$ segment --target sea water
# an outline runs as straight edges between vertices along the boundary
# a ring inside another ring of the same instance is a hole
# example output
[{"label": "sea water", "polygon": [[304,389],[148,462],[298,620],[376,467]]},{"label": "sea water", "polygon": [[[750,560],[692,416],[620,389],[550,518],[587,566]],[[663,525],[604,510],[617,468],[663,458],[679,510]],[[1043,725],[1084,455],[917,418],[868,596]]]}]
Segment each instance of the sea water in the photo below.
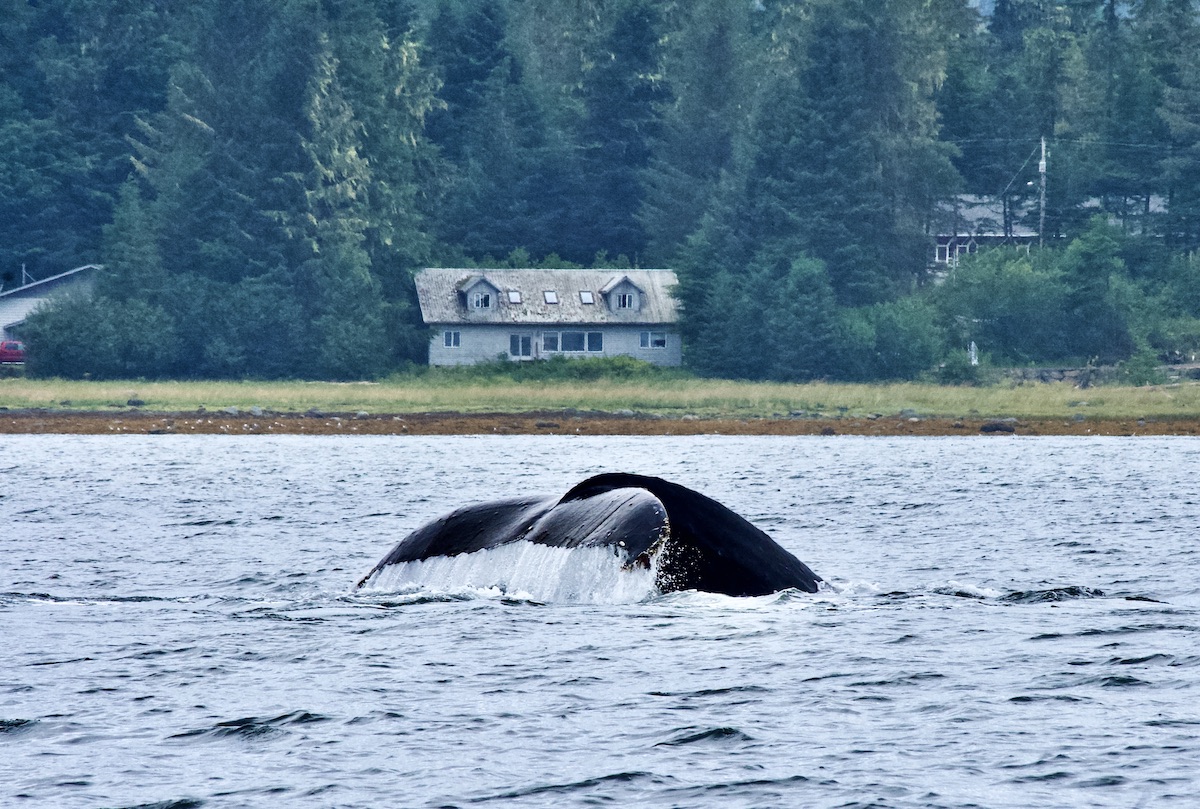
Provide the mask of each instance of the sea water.
[{"label": "sea water", "polygon": [[[1200,791],[1199,441],[1179,438],[373,437],[6,436],[0,450],[0,805],[39,807],[517,806],[875,807],[1194,806]],[[645,570],[625,571],[605,552],[512,547],[467,558],[422,562],[358,592],[352,586],[408,531],[461,504],[489,499],[564,492],[584,477],[608,470],[658,475],[698,489],[760,525],[825,579],[821,591],[739,599],[700,593],[657,594]]]}]

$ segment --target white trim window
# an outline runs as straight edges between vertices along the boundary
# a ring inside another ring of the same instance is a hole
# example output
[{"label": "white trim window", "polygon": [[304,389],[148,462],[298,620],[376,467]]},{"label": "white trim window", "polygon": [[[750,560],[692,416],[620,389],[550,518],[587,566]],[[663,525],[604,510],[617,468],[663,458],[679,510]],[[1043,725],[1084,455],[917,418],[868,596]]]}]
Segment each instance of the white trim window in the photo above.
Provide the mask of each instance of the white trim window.
[{"label": "white trim window", "polygon": [[[543,346],[546,351],[560,351],[566,353],[603,352],[603,333],[598,331],[589,332],[577,331],[564,331],[560,332],[547,332],[543,334]],[[553,344],[554,348],[549,347]]]},{"label": "white trim window", "polygon": [[532,336],[527,334],[510,334],[510,348],[509,353],[512,358],[520,359],[532,357]]},{"label": "white trim window", "polygon": [[645,349],[665,349],[667,345],[667,337],[665,332],[655,332],[645,331],[640,333],[640,348]]},{"label": "white trim window", "polygon": [[617,296],[617,309],[635,309],[635,293],[619,293]]},{"label": "white trim window", "polygon": [[448,330],[443,332],[443,344],[445,348],[461,348],[461,331],[454,331]]},{"label": "white trim window", "polygon": [[472,296],[472,308],[476,310],[485,310],[491,308],[491,294],[488,292],[475,292]]}]

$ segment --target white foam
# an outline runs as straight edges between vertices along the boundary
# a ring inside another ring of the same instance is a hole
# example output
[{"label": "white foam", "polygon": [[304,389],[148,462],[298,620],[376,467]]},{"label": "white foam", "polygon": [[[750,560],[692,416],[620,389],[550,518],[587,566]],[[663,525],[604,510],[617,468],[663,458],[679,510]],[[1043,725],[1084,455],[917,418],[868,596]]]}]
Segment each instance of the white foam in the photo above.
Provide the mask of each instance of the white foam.
[{"label": "white foam", "polygon": [[608,547],[564,548],[519,541],[478,552],[391,565],[380,570],[364,584],[363,592],[447,594],[480,593],[543,602],[567,602],[609,604],[636,603],[657,595],[654,571],[639,567],[625,569],[627,558]]}]

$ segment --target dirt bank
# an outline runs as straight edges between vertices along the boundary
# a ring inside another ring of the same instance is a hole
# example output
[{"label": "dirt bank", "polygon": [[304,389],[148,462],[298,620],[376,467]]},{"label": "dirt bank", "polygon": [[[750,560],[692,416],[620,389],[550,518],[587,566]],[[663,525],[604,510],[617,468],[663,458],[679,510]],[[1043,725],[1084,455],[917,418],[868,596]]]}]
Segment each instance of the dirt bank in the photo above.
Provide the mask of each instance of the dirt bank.
[{"label": "dirt bank", "polygon": [[1087,418],[1023,419],[939,418],[902,415],[855,417],[745,419],[732,418],[666,417],[571,411],[552,411],[509,414],[417,413],[393,414],[342,413],[283,413],[267,411],[199,411],[183,413],[153,413],[133,409],[103,412],[56,410],[0,410],[0,434],[155,434],[444,435],[493,434],[646,435],[813,435],[920,436],[972,435],[983,436],[1031,435],[1200,435],[1200,419],[1148,419],[1104,420]]}]

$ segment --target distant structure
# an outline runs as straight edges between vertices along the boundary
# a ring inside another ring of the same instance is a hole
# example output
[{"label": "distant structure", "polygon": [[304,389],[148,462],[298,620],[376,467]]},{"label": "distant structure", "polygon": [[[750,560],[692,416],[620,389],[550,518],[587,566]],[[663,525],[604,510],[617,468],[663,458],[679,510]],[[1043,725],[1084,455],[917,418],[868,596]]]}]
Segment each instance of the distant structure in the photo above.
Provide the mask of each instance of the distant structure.
[{"label": "distant structure", "polygon": [[976,195],[960,195],[939,205],[934,214],[934,224],[936,240],[931,266],[936,272],[955,267],[962,256],[975,253],[982,247],[1008,245],[1027,251],[1038,239],[1038,234],[1034,228],[1023,221],[1029,212],[1022,208],[1005,210],[1001,198]]},{"label": "distant structure", "polygon": [[46,300],[54,296],[74,289],[90,291],[94,281],[94,273],[102,265],[88,264],[39,281],[34,281],[9,290],[0,291],[0,339],[16,339],[20,337],[21,327],[28,315]]},{"label": "distant structure", "polygon": [[[1038,201],[1032,200],[1011,202],[1006,210],[1002,197],[964,194],[942,202],[935,208],[932,221],[936,242],[929,266],[936,275],[954,268],[962,256],[975,253],[982,248],[1008,246],[1028,252],[1031,246],[1039,243],[1040,235],[1036,229],[1039,218]],[[1136,200],[1126,200],[1127,205],[1115,205],[1119,201],[1090,198],[1082,202],[1080,209],[1084,217],[1101,214],[1128,233],[1144,233],[1149,224],[1167,211],[1167,200],[1158,194]],[[1054,237],[1046,232],[1047,243]]]},{"label": "distant structure", "polygon": [[429,364],[435,366],[472,364],[499,358],[520,361],[557,357],[590,357],[629,356],[662,366],[679,366],[682,361],[677,304],[670,291],[679,281],[672,270],[575,270],[427,268],[416,274],[416,285],[423,322],[435,330],[429,349]]}]

